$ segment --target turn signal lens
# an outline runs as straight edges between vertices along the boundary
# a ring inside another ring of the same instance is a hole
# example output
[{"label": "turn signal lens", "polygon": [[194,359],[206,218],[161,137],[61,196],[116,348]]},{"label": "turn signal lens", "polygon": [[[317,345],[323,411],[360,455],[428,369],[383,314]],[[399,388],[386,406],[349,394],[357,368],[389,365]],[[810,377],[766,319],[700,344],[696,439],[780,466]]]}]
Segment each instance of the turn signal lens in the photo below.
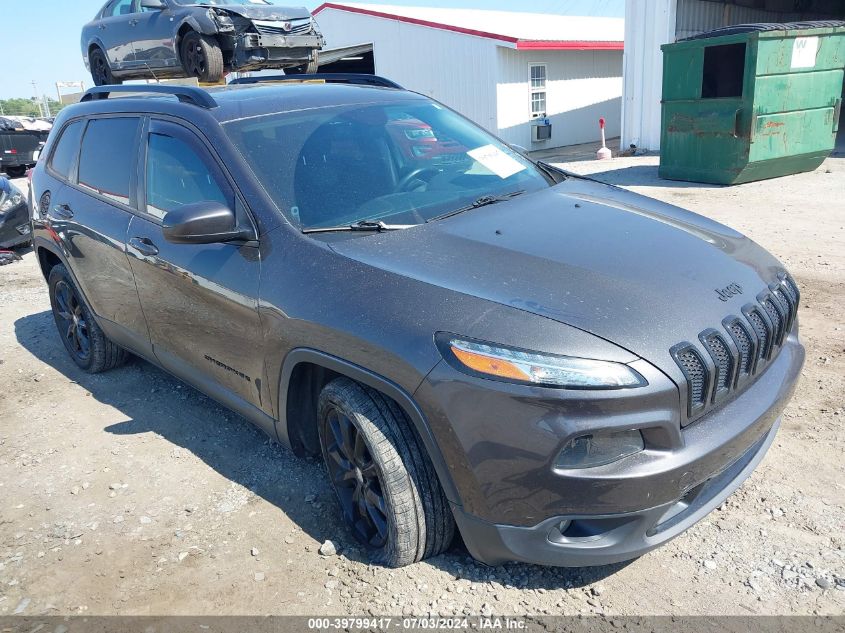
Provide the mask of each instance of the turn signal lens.
[{"label": "turn signal lens", "polygon": [[448,340],[449,350],[458,363],[457,368],[502,379],[548,386],[578,389],[609,389],[643,386],[648,383],[641,375],[625,364],[612,362],[571,357],[547,355],[491,345],[478,342],[452,338]]},{"label": "turn signal lens", "polygon": [[475,371],[504,378],[508,378],[517,380],[530,381],[530,376],[522,371],[514,364],[506,360],[481,354],[475,352],[460,348],[453,344],[451,348],[456,357],[466,366]]}]

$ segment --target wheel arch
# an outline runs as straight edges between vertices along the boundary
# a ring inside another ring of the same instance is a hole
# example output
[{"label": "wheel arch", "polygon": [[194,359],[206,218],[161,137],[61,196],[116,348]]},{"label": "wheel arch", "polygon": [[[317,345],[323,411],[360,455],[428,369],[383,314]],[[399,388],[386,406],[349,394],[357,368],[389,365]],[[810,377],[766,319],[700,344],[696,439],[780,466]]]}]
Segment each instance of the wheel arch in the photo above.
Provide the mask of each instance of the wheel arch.
[{"label": "wheel arch", "polygon": [[[298,455],[319,453],[316,403],[323,386],[336,377],[344,376],[368,386],[391,398],[404,412],[422,441],[434,467],[439,481],[448,500],[460,505],[460,498],[445,459],[420,408],[409,393],[388,379],[369,370],[334,356],[309,348],[297,348],[288,353],[283,364],[280,376],[278,418],[276,429],[279,441],[289,446]],[[291,398],[294,393],[304,394],[305,397]]]},{"label": "wheel arch", "polygon": [[105,48],[100,40],[95,39],[89,42],[87,48],[87,58],[90,64],[90,56],[95,50],[99,50],[103,52],[106,57],[106,62],[108,63],[108,57],[105,53]]},{"label": "wheel arch", "polygon": [[50,272],[54,266],[59,264],[64,265],[70,273],[70,269],[62,256],[53,249],[46,246],[43,242],[34,240],[33,246],[35,250],[40,269],[46,282],[49,278]]},{"label": "wheel arch", "polygon": [[[201,21],[193,16],[188,16],[182,23],[176,33],[176,37],[175,48],[177,55],[181,55],[181,49],[183,38],[192,31],[204,35],[214,36],[218,35],[218,31],[215,25],[208,20]],[[203,24],[207,21],[209,23]]]}]

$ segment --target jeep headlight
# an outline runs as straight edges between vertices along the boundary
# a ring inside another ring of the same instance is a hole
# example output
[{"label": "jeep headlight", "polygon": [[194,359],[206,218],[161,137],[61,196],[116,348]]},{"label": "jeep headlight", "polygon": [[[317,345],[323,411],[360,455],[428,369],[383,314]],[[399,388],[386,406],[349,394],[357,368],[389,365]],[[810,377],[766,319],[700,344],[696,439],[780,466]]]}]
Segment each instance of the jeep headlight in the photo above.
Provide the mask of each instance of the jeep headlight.
[{"label": "jeep headlight", "polygon": [[648,384],[644,377],[627,365],[615,362],[546,354],[516,349],[492,344],[452,337],[440,338],[441,347],[456,368],[468,374],[514,382],[569,389],[614,389],[644,386]]}]

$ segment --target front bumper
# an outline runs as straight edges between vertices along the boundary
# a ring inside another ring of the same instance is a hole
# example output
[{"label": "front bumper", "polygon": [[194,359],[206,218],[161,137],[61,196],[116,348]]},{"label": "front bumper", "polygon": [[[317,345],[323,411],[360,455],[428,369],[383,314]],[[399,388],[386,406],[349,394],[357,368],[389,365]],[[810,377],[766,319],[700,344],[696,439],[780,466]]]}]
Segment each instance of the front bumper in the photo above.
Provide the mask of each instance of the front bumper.
[{"label": "front bumper", "polygon": [[[637,512],[621,514],[553,517],[531,528],[491,524],[472,517],[453,505],[453,513],[467,547],[474,558],[491,566],[510,561],[569,567],[608,565],[638,557],[677,536],[700,520],[719,505],[747,479],[765,455],[779,428],[779,419],[743,455],[724,470],[692,489],[677,501]],[[558,528],[563,520],[569,522],[562,534]]]},{"label": "front bumper", "polygon": [[[778,421],[795,388],[805,356],[795,326],[775,359],[743,392],[685,428],[680,427],[677,392],[671,381],[644,362],[631,363],[650,383],[643,389],[555,394],[534,387],[527,390],[503,383],[479,396],[480,383],[442,364],[434,369],[417,393],[440,445],[459,493],[452,507],[468,550],[479,560],[493,564],[514,560],[551,565],[574,566],[606,564],[636,557],[683,532],[720,503],[747,478],[764,455],[778,427]],[[647,449],[602,467],[560,471],[553,466],[559,450],[570,438],[599,428],[641,429]],[[562,534],[556,527],[563,521],[572,521]]]},{"label": "front bumper", "polygon": [[324,44],[323,38],[317,34],[292,36],[278,35],[263,35],[252,33],[247,33],[235,37],[234,42],[232,62],[233,68],[240,70],[248,70],[254,68],[282,68],[304,64],[311,61]]}]

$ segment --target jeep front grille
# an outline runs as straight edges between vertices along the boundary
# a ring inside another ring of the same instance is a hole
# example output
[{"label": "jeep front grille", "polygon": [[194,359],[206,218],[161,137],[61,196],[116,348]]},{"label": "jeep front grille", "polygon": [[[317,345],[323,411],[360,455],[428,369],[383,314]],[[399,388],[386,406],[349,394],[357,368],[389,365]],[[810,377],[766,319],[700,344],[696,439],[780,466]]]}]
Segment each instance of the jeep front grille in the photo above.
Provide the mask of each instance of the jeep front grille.
[{"label": "jeep front grille", "polygon": [[678,353],[676,359],[686,377],[688,385],[688,394],[690,410],[693,411],[704,407],[706,394],[708,389],[707,380],[707,371],[703,360],[696,350],[692,347],[688,347]]},{"label": "jeep front grille", "polygon": [[699,336],[697,344],[684,342],[674,346],[670,352],[684,375],[686,384],[686,407],[684,425],[690,423],[731,396],[743,390],[754,376],[759,376],[777,355],[793,326],[798,309],[800,294],[797,286],[790,276],[782,276],[779,281],[757,296],[757,302],[743,307],[742,316],[731,315],[724,319],[720,328],[704,330]]}]

